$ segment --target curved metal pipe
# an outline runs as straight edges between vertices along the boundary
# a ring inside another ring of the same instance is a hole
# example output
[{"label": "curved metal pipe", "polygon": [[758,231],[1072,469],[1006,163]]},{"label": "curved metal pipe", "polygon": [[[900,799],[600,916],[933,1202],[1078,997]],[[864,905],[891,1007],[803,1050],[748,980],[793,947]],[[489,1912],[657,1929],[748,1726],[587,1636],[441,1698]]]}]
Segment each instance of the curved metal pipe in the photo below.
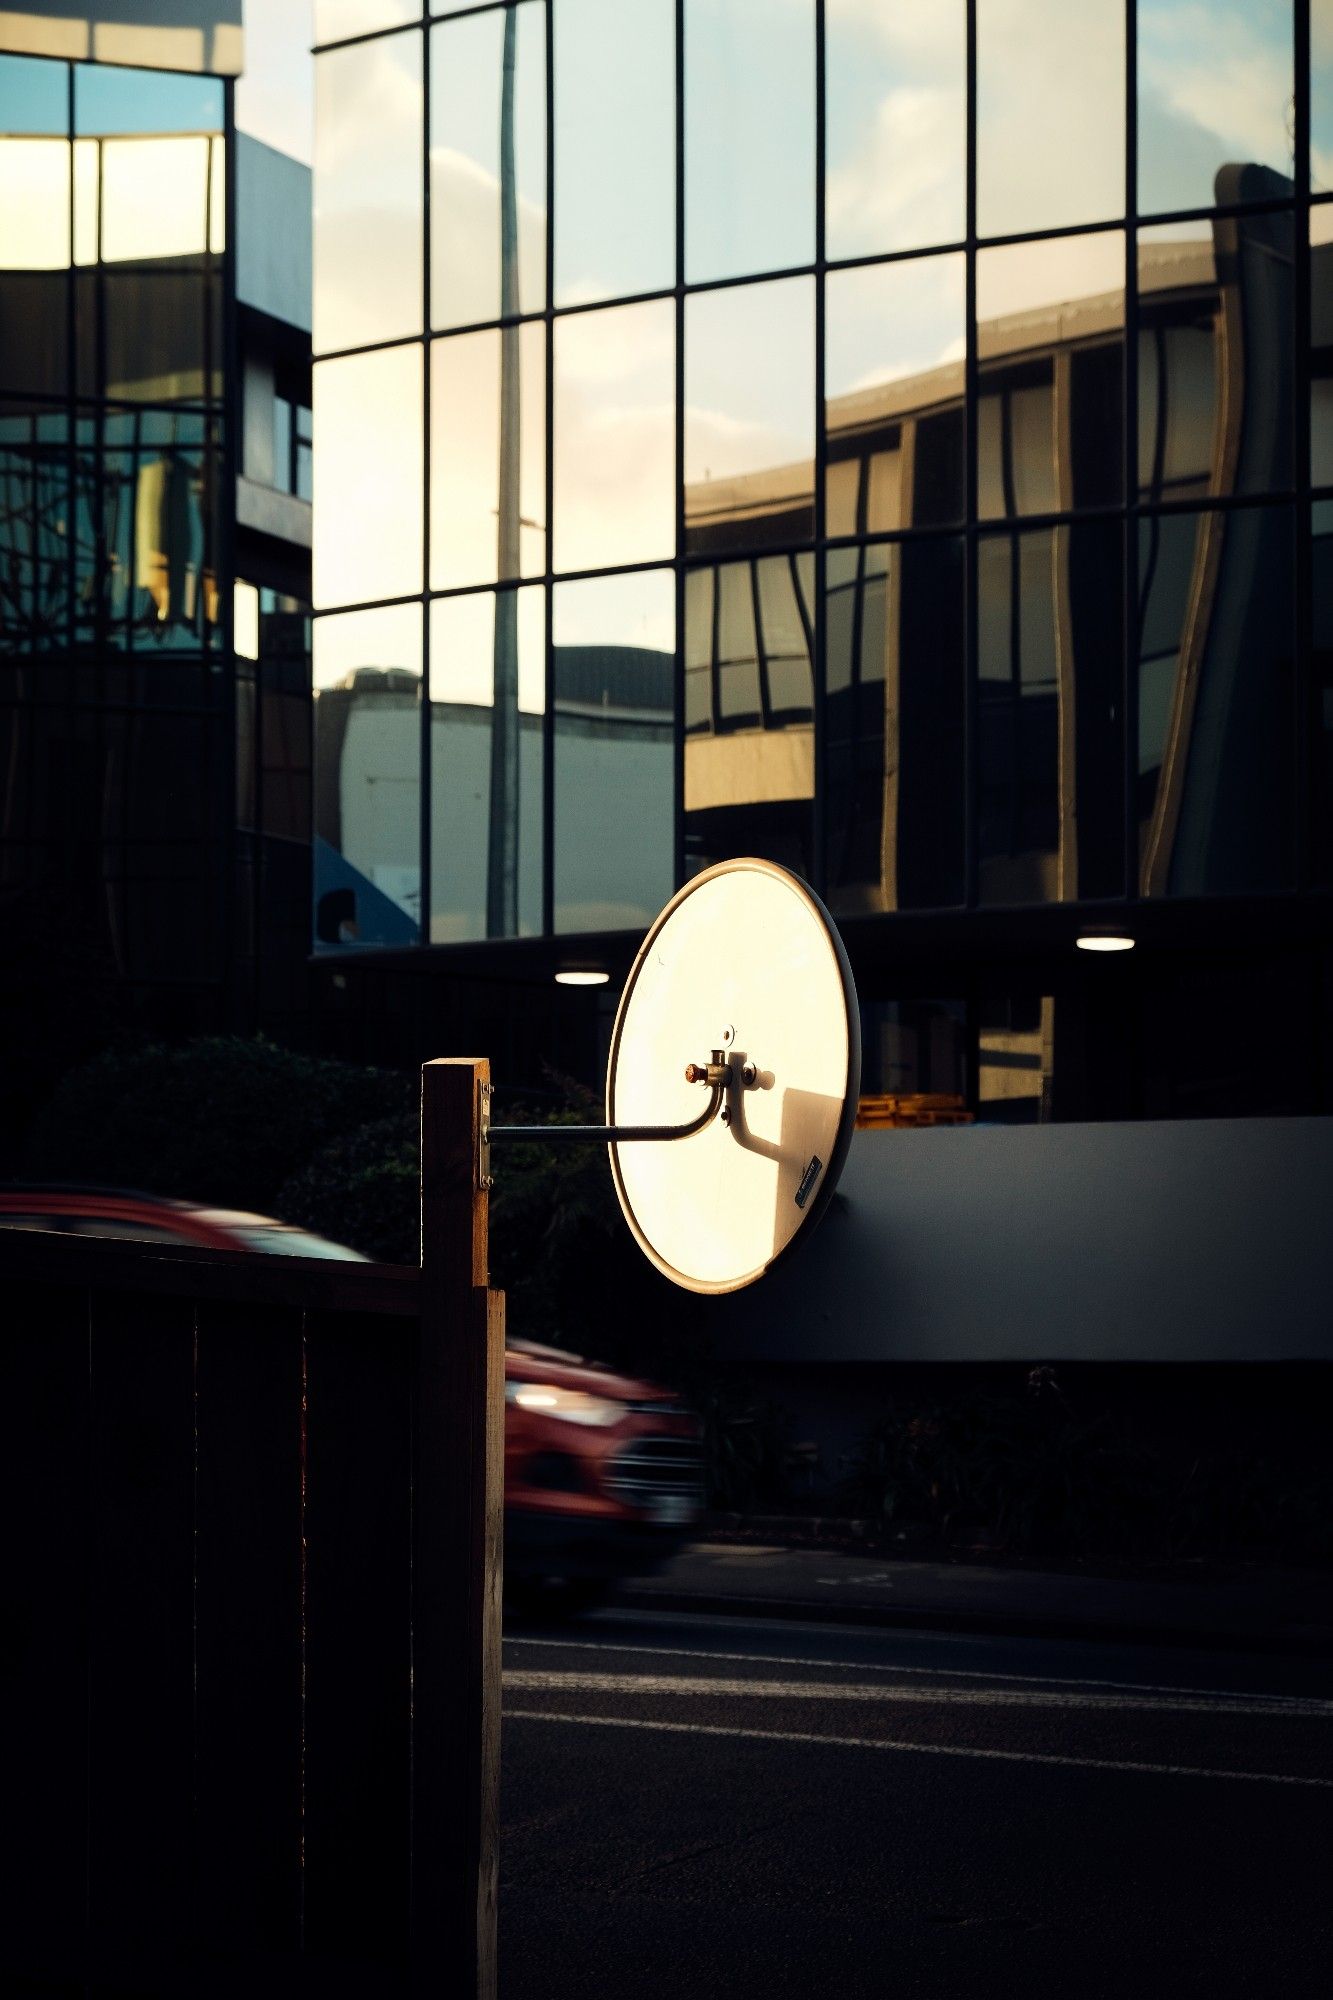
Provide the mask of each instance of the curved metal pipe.
[{"label": "curved metal pipe", "polygon": [[679,1126],[646,1125],[602,1126],[551,1125],[547,1126],[490,1127],[489,1138],[492,1143],[498,1139],[524,1139],[541,1144],[562,1141],[598,1143],[618,1143],[643,1140],[668,1141],[689,1137],[705,1128],[719,1112],[724,1094],[723,1086],[714,1084],[710,1091],[708,1104],[696,1118]]}]

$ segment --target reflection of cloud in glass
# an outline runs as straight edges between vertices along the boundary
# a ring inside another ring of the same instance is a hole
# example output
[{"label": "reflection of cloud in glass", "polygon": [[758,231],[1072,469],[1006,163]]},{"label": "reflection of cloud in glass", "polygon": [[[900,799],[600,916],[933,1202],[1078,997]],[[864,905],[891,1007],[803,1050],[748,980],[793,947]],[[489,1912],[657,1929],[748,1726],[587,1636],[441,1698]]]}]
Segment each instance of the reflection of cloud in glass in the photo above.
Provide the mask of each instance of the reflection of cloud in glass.
[{"label": "reflection of cloud in glass", "polygon": [[883,6],[880,0],[830,0],[826,10],[826,245],[828,257],[839,258],[918,247],[961,239],[965,229],[965,9],[960,0],[933,0],[931,7]]},{"label": "reflection of cloud in glass", "polygon": [[314,241],[314,338],[317,351],[350,347],[416,332],[421,326],[422,244],[421,146],[422,127],[421,37],[412,33],[320,56],[316,115]]},{"label": "reflection of cloud in glass", "polygon": [[927,372],[962,359],[965,349],[965,261],[960,254],[897,264],[864,267],[828,275],[826,298],[825,393],[830,398]]},{"label": "reflection of cloud in glass", "polygon": [[994,235],[1078,224],[1124,214],[1125,69],[1123,0],[1081,0],[1076,8],[1064,0],[989,0],[978,11],[977,92],[977,198],[979,234]]},{"label": "reflection of cloud in glass", "polygon": [[1310,17],[1310,125],[1311,185],[1316,191],[1327,192],[1333,189],[1333,0],[1311,0]]},{"label": "reflection of cloud in glass", "polygon": [[1139,200],[1141,209],[1162,210],[1213,205],[1216,170],[1227,163],[1258,162],[1289,176],[1292,170],[1292,33],[1290,0],[1152,0],[1141,0],[1138,8],[1139,144]]},{"label": "reflection of cloud in glass", "polygon": [[546,149],[544,9],[523,3],[510,15],[504,9],[472,15],[431,32],[431,103],[432,325],[443,327],[472,324],[497,318],[501,311],[501,187],[503,59],[506,23],[512,21],[514,65],[512,119],[514,186],[518,217],[518,310],[539,310],[545,305]]},{"label": "reflection of cloud in glass", "polygon": [[[1119,230],[999,247],[977,253],[977,320],[983,330],[1000,321],[1010,322],[1002,337],[995,340],[996,351],[1009,351],[1024,344],[1013,321],[1025,314],[1040,315],[1042,326],[1033,332],[1038,344],[1046,344],[1055,337],[1049,324],[1051,313],[1087,300],[1108,298],[1117,323],[1123,316],[1125,236]],[[982,351],[991,344],[982,334]]]},{"label": "reflection of cloud in glass", "polygon": [[571,571],[671,557],[675,543],[675,474],[674,419],[675,351],[673,302],[667,300],[562,318],[554,326],[554,567]]},{"label": "reflection of cloud in glass", "polygon": [[[492,330],[454,336],[431,344],[431,452],[431,587],[437,589],[493,581],[499,576],[501,332]],[[520,392],[519,494],[510,496],[517,513],[519,568],[514,574],[532,574],[545,568],[544,438],[545,327],[539,322],[525,324],[516,334]]]},{"label": "reflection of cloud in glass", "polygon": [[638,0],[628,8],[622,0],[562,0],[554,14],[555,172],[558,189],[555,248],[557,304],[579,303],[668,287],[675,277],[675,175],[673,94],[663,83],[674,74],[674,0]]},{"label": "reflection of cloud in glass", "polygon": [[409,594],[422,588],[422,350],[417,344],[321,363],[314,370],[314,598],[317,606],[363,602]]},{"label": "reflection of cloud in glass", "polygon": [[314,35],[311,0],[248,0],[245,23],[246,67],[236,86],[236,127],[309,166],[313,157],[313,66],[310,51]]},{"label": "reflection of cloud in glass", "polygon": [[814,399],[814,301],[812,280],[801,278],[732,288],[691,296],[686,307],[685,486],[811,459],[813,449]]},{"label": "reflection of cloud in glass", "polygon": [[70,148],[64,139],[10,137],[0,139],[0,268],[15,270],[60,269],[70,263],[69,218]]},{"label": "reflection of cloud in glass", "polygon": [[[97,261],[100,163],[101,258],[105,263],[193,256],[225,248],[224,140],[203,136],[79,139],[73,146],[75,182],[74,261],[85,264]],[[56,269],[70,263],[70,146],[62,139],[0,138],[0,267],[11,269]]]}]

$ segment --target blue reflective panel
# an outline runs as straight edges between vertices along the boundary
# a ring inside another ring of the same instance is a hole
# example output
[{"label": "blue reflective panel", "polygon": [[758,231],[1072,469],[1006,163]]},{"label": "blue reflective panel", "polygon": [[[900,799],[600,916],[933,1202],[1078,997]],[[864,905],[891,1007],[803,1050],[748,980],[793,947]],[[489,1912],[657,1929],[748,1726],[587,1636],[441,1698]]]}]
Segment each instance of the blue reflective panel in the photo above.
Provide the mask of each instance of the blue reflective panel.
[{"label": "blue reflective panel", "polygon": [[66,135],[68,128],[68,67],[64,63],[48,59],[0,56],[0,135]]},{"label": "blue reflective panel", "polygon": [[100,65],[79,64],[75,71],[75,132],[79,135],[133,134],[222,131],[225,113],[225,89],[220,79],[154,70],[139,70]]}]

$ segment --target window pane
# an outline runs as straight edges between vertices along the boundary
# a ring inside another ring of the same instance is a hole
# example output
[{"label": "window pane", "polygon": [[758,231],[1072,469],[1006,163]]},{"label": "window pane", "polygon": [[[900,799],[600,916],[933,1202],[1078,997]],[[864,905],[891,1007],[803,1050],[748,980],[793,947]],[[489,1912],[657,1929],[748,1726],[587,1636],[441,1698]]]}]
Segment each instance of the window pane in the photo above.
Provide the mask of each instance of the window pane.
[{"label": "window pane", "polygon": [[645,927],[669,897],[674,883],[674,776],[675,590],[671,572],[655,571],[558,585],[554,603],[554,928],[571,932]]},{"label": "window pane", "polygon": [[684,451],[686,542],[690,551],[708,551],[809,538],[813,528],[814,282],[803,278],[696,294],[686,300]]},{"label": "window pane", "polygon": [[49,651],[66,645],[68,527],[70,514],[67,417],[63,409],[23,409],[0,407],[0,584],[0,654],[10,656]]},{"label": "window pane", "polygon": [[0,137],[0,270],[55,270],[70,265],[70,147],[64,139],[33,137]]},{"label": "window pane", "polygon": [[314,462],[314,597],[319,606],[371,601],[417,592],[422,586],[422,356],[420,346],[414,345],[320,363],[314,371],[314,416],[317,444]]},{"label": "window pane", "polygon": [[675,281],[675,158],[674,93],[664,82],[674,75],[674,0],[638,0],[629,8],[621,0],[561,0],[554,17],[555,171],[559,193],[555,221],[555,303],[570,304],[669,288]]},{"label": "window pane", "polygon": [[979,551],[979,680],[978,714],[980,901],[997,905],[1111,896],[1123,890],[1122,657],[1123,597],[1121,524],[1111,519],[984,540]]},{"label": "window pane", "polygon": [[477,14],[431,31],[431,223],[432,235],[431,324],[436,327],[462,326],[544,309],[546,301],[546,234],[545,11],[531,3]]},{"label": "window pane", "polygon": [[685,254],[687,282],[807,264],[814,259],[815,28],[813,0],[787,0],[778,8],[769,0],[685,0]]},{"label": "window pane", "polygon": [[1084,0],[1075,8],[1065,0],[1002,0],[977,9],[977,223],[981,236],[1005,235],[1110,219],[1124,214],[1125,69],[1123,0]]},{"label": "window pane", "polygon": [[1316,486],[1333,485],[1333,204],[1313,208],[1310,215],[1310,370],[1311,378],[1310,437],[1311,481]]},{"label": "window pane", "polygon": [[220,133],[224,126],[225,98],[222,80],[208,76],[118,67],[104,64],[75,65],[75,133],[80,135],[202,133]]},{"label": "window pane", "polygon": [[1138,0],[1138,199],[1141,212],[1162,212],[1290,195],[1293,167],[1293,34],[1290,0],[1212,0],[1207,8],[1182,7],[1177,0]]},{"label": "window pane", "polygon": [[545,359],[545,327],[540,323],[461,335],[431,345],[431,587],[435,589],[508,579],[541,572],[545,566]]},{"label": "window pane", "polygon": [[1233,492],[1264,492],[1291,484],[1294,353],[1292,217],[1280,213],[1151,227],[1140,232],[1139,479],[1144,492],[1174,499]]},{"label": "window pane", "polygon": [[1333,0],[1310,0],[1310,146],[1311,188],[1317,192],[1333,192]]},{"label": "window pane", "polygon": [[983,995],[978,1033],[978,1117],[984,1123],[1021,1123],[1048,1122],[1052,1116],[1055,998],[1033,994]]},{"label": "window pane", "polygon": [[1311,510],[1312,548],[1312,675],[1315,692],[1315,721],[1314,776],[1315,791],[1313,877],[1319,884],[1333,884],[1333,505],[1326,501],[1315,504]]},{"label": "window pane", "polygon": [[314,625],[315,743],[315,945],[403,945],[417,942],[420,916],[420,815],[422,615],[418,604],[315,620]]},{"label": "window pane", "polygon": [[967,1008],[962,1000],[863,1001],[861,1008],[862,1034],[862,1096],[922,1093],[955,1097],[963,1109],[967,1090]]},{"label": "window pane", "polygon": [[[686,866],[690,874],[718,859],[741,854],[760,854],[808,875],[811,863],[813,773],[812,671],[809,637],[812,628],[813,556],[807,555],[728,563],[687,578],[686,620],[687,701],[684,786]],[[711,578],[709,587],[694,581],[700,574]]]},{"label": "window pane", "polygon": [[1141,890],[1150,895],[1194,895],[1280,889],[1291,885],[1294,746],[1294,669],[1292,531],[1290,509],[1283,507],[1149,518],[1141,524],[1139,564],[1140,621],[1138,799]]},{"label": "window pane", "polygon": [[69,70],[63,62],[3,54],[0,58],[0,135],[67,135],[69,118],[68,101]]},{"label": "window pane", "polygon": [[667,300],[562,318],[554,324],[554,567],[564,572],[673,557],[675,548],[675,318],[673,302]]},{"label": "window pane", "polygon": [[837,259],[909,249],[962,240],[965,233],[966,96],[965,87],[966,8],[959,0],[932,0],[930,7],[835,7],[826,9],[826,256]]},{"label": "window pane", "polygon": [[1121,495],[1125,238],[1117,231],[984,250],[977,258],[977,340],[981,395],[978,411],[978,504],[981,517],[1048,512],[1115,501]]},{"label": "window pane", "polygon": [[[964,633],[965,569],[962,542],[949,538],[830,553],[827,566],[826,823],[828,890],[838,913],[949,906],[964,900],[965,773],[963,747],[966,676]],[[885,1089],[928,1086],[884,1085]]]},{"label": "window pane", "polygon": [[[961,518],[965,502],[962,459],[936,427],[919,420],[941,409],[960,410],[963,392],[965,333],[965,259],[957,255],[829,273],[826,283],[825,381],[828,470],[826,514],[829,535],[891,530],[914,522],[913,492],[905,490],[906,468],[915,468],[915,484],[936,494],[930,518]],[[863,498],[864,517],[855,511]]]},{"label": "window pane", "polygon": [[417,0],[314,0],[314,34],[317,42],[324,43],[399,25],[420,17],[421,8]]},{"label": "window pane", "polygon": [[358,346],[419,332],[422,324],[422,88],[420,35],[411,33],[322,55],[317,64],[314,182],[314,341],[316,352]]},{"label": "window pane", "polygon": [[544,591],[532,588],[438,600],[431,605],[431,756],[432,794],[430,942],[437,943],[533,934],[542,930]]}]

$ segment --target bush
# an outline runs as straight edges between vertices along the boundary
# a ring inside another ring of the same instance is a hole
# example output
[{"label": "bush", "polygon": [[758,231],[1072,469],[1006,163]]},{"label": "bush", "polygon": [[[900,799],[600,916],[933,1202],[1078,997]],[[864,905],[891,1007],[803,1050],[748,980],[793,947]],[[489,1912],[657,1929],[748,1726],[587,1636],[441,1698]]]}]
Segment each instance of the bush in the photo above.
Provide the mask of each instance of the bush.
[{"label": "bush", "polygon": [[213,1036],[170,1046],[154,1044],[109,1052],[64,1078],[33,1123],[26,1151],[25,1170],[32,1177],[96,1182],[280,1215],[280,1190],[319,1148],[376,1120],[414,1115],[415,1079],[294,1053],[261,1039]]}]

